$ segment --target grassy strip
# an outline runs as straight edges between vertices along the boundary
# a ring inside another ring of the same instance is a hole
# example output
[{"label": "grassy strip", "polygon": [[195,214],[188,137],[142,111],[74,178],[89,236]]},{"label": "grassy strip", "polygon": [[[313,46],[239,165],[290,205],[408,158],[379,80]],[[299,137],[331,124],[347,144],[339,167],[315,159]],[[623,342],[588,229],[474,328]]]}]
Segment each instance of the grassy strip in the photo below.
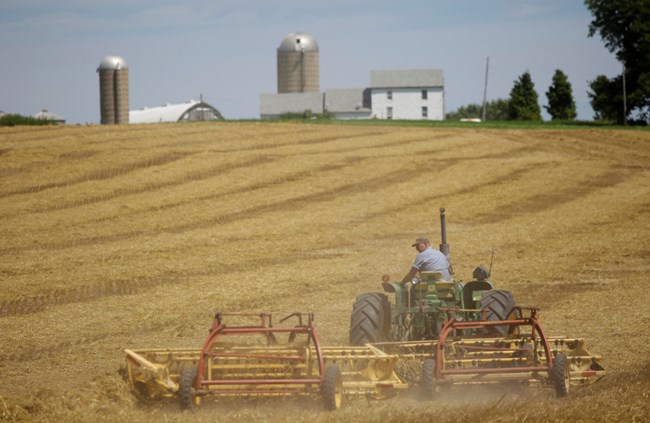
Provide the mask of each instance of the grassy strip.
[{"label": "grassy strip", "polygon": [[272,119],[260,121],[261,120],[236,120],[239,122],[295,123],[316,124],[331,125],[329,124],[344,125],[373,126],[404,127],[459,128],[516,129],[530,129],[534,130],[543,129],[549,129],[553,130],[562,129],[588,129],[639,130],[650,130],[649,126],[626,126],[618,125],[608,121],[490,121],[482,122],[440,121],[414,120],[387,120],[383,119],[367,120],[349,120],[327,119],[314,118],[316,119]]}]

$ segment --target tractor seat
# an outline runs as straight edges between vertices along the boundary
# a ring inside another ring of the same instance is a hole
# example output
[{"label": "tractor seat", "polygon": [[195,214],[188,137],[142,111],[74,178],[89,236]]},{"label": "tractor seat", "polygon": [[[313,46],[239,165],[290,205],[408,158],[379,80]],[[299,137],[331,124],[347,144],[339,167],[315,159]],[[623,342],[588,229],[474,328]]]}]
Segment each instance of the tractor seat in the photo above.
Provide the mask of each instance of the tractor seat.
[{"label": "tractor seat", "polygon": [[434,282],[443,281],[443,274],[440,272],[428,271],[424,271],[426,272],[420,272],[420,278],[422,282]]},{"label": "tractor seat", "polygon": [[454,299],[454,293],[455,285],[453,281],[448,281],[444,280],[441,272],[421,272],[420,275],[421,281],[426,283],[430,290],[435,289],[438,297],[442,299]]}]

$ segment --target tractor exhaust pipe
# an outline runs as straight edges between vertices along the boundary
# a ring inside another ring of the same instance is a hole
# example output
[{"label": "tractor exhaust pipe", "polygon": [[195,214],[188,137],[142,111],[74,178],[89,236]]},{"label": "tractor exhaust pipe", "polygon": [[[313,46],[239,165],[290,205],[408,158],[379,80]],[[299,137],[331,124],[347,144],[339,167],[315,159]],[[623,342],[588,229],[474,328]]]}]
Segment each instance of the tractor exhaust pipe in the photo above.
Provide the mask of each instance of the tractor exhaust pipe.
[{"label": "tractor exhaust pipe", "polygon": [[447,242],[446,231],[446,221],[445,210],[444,208],[440,208],[441,231],[442,242],[439,249],[449,260],[450,251],[450,247]]}]

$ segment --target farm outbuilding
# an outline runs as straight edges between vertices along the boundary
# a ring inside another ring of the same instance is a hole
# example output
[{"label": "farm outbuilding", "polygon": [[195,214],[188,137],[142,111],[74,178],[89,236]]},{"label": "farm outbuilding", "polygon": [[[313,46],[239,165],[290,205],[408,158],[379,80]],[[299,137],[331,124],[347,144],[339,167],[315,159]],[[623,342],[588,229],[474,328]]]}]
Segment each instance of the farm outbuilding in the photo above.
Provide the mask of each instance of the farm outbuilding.
[{"label": "farm outbuilding", "polygon": [[370,101],[370,93],[368,89],[362,88],[342,88],[338,89],[330,89],[325,92],[325,109],[333,117],[337,119],[367,119],[371,116]]},{"label": "farm outbuilding", "polygon": [[166,104],[158,107],[144,108],[129,111],[129,119],[130,123],[158,123],[171,122],[194,121],[223,120],[224,118],[220,112],[216,108],[209,104],[202,101],[191,100],[184,103],[178,104]]},{"label": "farm outbuilding", "polygon": [[31,116],[36,119],[40,119],[52,121],[59,124],[65,124],[65,121],[66,122],[64,118],[54,113],[47,110],[48,109],[44,109],[39,112]]},{"label": "farm outbuilding", "polygon": [[369,90],[362,88],[350,88],[348,89],[332,89],[317,93],[293,93],[271,94],[262,94],[260,98],[260,119],[276,119],[288,114],[303,114],[307,112],[313,114],[328,113],[332,118],[345,120],[356,119],[370,119],[370,101]]},{"label": "farm outbuilding", "polygon": [[262,94],[260,98],[260,115],[261,119],[270,119],[279,118],[287,114],[301,114],[308,111],[314,114],[319,114],[323,113],[324,97],[324,93],[317,92],[311,93],[290,93],[268,94]]}]

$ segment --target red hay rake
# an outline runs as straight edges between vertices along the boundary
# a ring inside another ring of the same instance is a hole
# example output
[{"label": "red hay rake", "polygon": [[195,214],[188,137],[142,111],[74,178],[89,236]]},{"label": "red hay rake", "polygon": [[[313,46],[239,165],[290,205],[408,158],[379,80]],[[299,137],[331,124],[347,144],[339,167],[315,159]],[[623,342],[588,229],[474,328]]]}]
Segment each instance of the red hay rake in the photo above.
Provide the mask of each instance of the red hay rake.
[{"label": "red hay rake", "polygon": [[[323,347],[315,330],[313,313],[292,313],[279,321],[280,326],[274,326],[271,314],[216,313],[209,334],[200,350],[184,349],[125,350],[127,358],[127,375],[136,395],[145,400],[176,397],[183,410],[192,410],[208,397],[241,397],[320,396],[327,410],[339,409],[344,397],[390,398],[409,388],[416,388],[425,398],[432,399],[446,386],[460,384],[517,383],[550,385],[560,397],[567,395],[570,387],[594,382],[604,376],[605,371],[598,363],[600,357],[587,353],[582,338],[546,337],[538,321],[538,309],[516,307],[513,319],[494,321],[483,320],[469,321],[455,320],[461,310],[450,309],[438,340],[375,343],[362,346]],[[236,321],[243,320],[248,323],[231,326],[225,324],[225,317]],[[508,326],[507,334],[502,335],[493,330],[495,326]]]}]

